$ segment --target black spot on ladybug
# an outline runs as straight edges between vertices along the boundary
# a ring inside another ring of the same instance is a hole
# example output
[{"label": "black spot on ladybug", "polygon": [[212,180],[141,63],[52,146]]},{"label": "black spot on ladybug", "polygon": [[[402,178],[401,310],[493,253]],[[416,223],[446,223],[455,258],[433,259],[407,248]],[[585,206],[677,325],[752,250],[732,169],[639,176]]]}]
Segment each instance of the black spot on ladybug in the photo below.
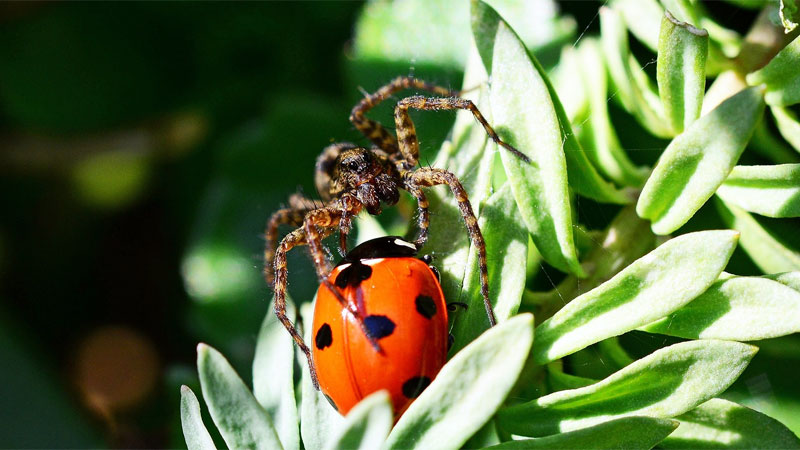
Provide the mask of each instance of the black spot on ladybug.
[{"label": "black spot on ladybug", "polygon": [[356,261],[341,271],[337,276],[335,281],[335,285],[340,288],[344,288],[348,286],[358,286],[363,281],[370,278],[372,274],[372,269],[370,266],[363,264],[359,261]]},{"label": "black spot on ladybug", "polygon": [[416,310],[423,316],[428,319],[432,318],[436,314],[437,310],[436,304],[432,298],[428,296],[422,295],[418,295],[415,300]]},{"label": "black spot on ladybug", "polygon": [[395,323],[387,317],[382,315],[371,315],[364,318],[364,323],[371,336],[376,339],[380,339],[388,336],[392,334],[395,328]]},{"label": "black spot on ladybug", "polygon": [[338,413],[339,409],[335,403],[327,394],[323,394],[325,398],[332,407],[333,407]]},{"label": "black spot on ladybug", "polygon": [[317,349],[322,350],[327,347],[331,346],[332,342],[332,333],[331,328],[328,323],[324,323],[318,330],[315,337],[315,344]]},{"label": "black spot on ladybug", "polygon": [[409,379],[404,383],[402,387],[402,391],[404,396],[410,399],[416,398],[431,384],[431,379],[427,377],[423,376],[418,376]]}]

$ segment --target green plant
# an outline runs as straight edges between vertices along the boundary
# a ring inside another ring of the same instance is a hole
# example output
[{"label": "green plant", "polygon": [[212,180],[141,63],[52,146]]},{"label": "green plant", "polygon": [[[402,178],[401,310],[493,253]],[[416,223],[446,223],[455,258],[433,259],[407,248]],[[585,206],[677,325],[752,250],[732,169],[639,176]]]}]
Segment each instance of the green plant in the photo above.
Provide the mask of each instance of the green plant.
[{"label": "green plant", "polygon": [[[469,50],[463,86],[481,86],[469,93],[503,138],[532,158],[529,165],[497,148],[467,114],[460,114],[433,164],[454,171],[469,191],[485,237],[490,267],[490,287],[500,325],[486,331],[474,252],[465,238],[453,240],[448,231],[460,221],[454,202],[439,190],[431,194],[431,208],[437,212],[426,251],[443,256],[439,262],[446,297],[470,304],[466,312],[455,316],[453,357],[429,387],[393,427],[388,397],[377,392],[342,419],[312,388],[306,370],[297,375],[292,341],[277,321],[268,314],[259,333],[252,394],[219,352],[203,344],[198,347],[198,368],[205,403],[226,444],[232,447],[301,448],[457,448],[461,447],[624,448],[678,447],[799,448],[800,441],[788,427],[764,414],[722,398],[760,348],[746,343],[800,332],[800,253],[787,230],[797,230],[794,218],[800,216],[800,158],[764,124],[767,104],[782,137],[800,153],[800,125],[790,107],[800,101],[800,38],[790,28],[796,19],[796,3],[734,2],[763,8],[750,33],[743,38],[714,22],[700,4],[675,0],[615,0],[600,9],[601,36],[564,46],[557,66],[547,71],[506,21],[488,4],[472,0],[470,16],[474,47]],[[652,169],[640,166],[621,144],[625,130],[612,124],[607,97],[612,96],[647,134],[661,139],[663,151]],[[193,392],[182,389],[183,430],[190,448],[213,448]],[[379,27],[368,20],[393,20],[395,9],[421,7],[422,2],[376,3],[359,30],[377,30],[390,37],[405,25]],[[581,203],[615,205],[616,215],[601,232],[578,225]],[[628,31],[656,53],[656,88],[628,48]],[[740,277],[723,272],[739,244],[762,274]],[[642,356],[635,358],[619,337],[666,336]],[[358,239],[385,232],[375,219],[362,220]],[[524,6],[492,1],[508,17],[525,18]],[[736,165],[749,152],[778,165]],[[380,38],[368,47],[357,37],[362,53],[381,52]],[[551,267],[569,274],[554,286]],[[298,312],[309,324],[311,308],[305,303]],[[772,411],[788,421],[798,410]],[[766,349],[797,342],[764,341]],[[541,291],[536,279],[545,279],[554,289]],[[560,42],[562,35],[555,31],[549,44]],[[706,75],[717,78],[706,91]],[[533,53],[549,48],[539,41]],[[720,220],[731,229],[714,229]],[[779,14],[786,28],[776,26]]]}]

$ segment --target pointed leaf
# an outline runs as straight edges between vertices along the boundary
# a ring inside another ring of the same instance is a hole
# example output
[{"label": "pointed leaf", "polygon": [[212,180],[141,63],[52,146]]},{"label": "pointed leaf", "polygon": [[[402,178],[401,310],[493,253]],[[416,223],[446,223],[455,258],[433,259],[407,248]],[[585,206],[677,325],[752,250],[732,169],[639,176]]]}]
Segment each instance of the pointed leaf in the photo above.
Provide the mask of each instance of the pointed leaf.
[{"label": "pointed leaf", "polygon": [[278,449],[283,448],[270,418],[222,354],[202,342],[198,347],[198,370],[203,394],[211,416],[227,445],[232,448],[251,448]]},{"label": "pointed leaf", "polygon": [[705,89],[705,64],[708,52],[708,32],[676,19],[667,11],[662,19],[657,60],[657,75],[659,94],[663,103],[666,117],[673,131],[678,135],[700,116]]},{"label": "pointed leaf", "polygon": [[[515,201],[509,185],[505,185],[492,195],[482,209],[479,224],[486,243],[486,253],[492,257],[488,260],[489,290],[497,320],[503,322],[517,313],[525,283],[528,236],[524,223],[519,219]],[[480,289],[477,249],[471,248],[462,292],[458,300],[468,305],[465,311],[456,314],[452,332],[455,339],[451,352],[457,352],[488,328],[489,324]]]},{"label": "pointed leaf", "polygon": [[718,196],[728,203],[748,211],[771,217],[800,217],[800,164],[784,164],[768,166],[736,166],[725,181],[716,192]]},{"label": "pointed leaf", "polygon": [[761,225],[758,220],[744,210],[718,199],[715,203],[724,222],[730,227],[741,233],[741,246],[761,269],[767,273],[794,271],[800,270],[800,253],[788,247],[783,243],[772,232]]},{"label": "pointed leaf", "polygon": [[760,90],[756,87],[742,91],[726,100],[713,110],[693,123],[685,132],[674,139],[663,153],[643,189],[637,205],[637,212],[640,217],[652,220],[652,230],[658,234],[669,234],[685,224],[712,195],[728,176],[745,147],[763,113],[764,105]]},{"label": "pointed leaf", "polygon": [[770,107],[778,130],[785,140],[800,153],[800,122],[794,114],[789,109],[778,107]]},{"label": "pointed leaf", "polygon": [[185,385],[181,387],[181,420],[184,437],[188,450],[215,450],[216,447],[212,439],[203,422],[199,403],[195,395],[190,388]]},{"label": "pointed leaf", "polygon": [[645,331],[692,339],[720,339],[746,341],[765,339],[800,332],[800,293],[775,281],[754,277],[734,277],[717,281],[705,292],[685,306],[666,317],[642,328]]},{"label": "pointed leaf", "polygon": [[582,429],[540,438],[509,441],[489,448],[494,450],[507,449],[562,449],[566,450],[577,449],[589,450],[594,449],[600,450],[607,449],[637,449],[648,450],[652,448],[676,429],[680,423],[673,420],[638,416],[620,418]]},{"label": "pointed leaf", "polygon": [[528,436],[541,436],[583,428],[607,421],[614,418],[638,415],[666,418],[681,414],[722,392],[740,375],[758,349],[749,345],[727,341],[703,340],[680,343],[659,350],[648,356],[637,361],[595,384],[578,389],[556,392],[526,403],[502,409],[497,414],[498,426],[507,432]]},{"label": "pointed leaf", "polygon": [[518,378],[531,347],[533,336],[533,315],[521,314],[490,329],[452,358],[443,368],[431,384],[409,408],[400,419],[387,440],[387,448],[457,449],[489,420],[505,399]]},{"label": "pointed leaf", "polygon": [[797,69],[800,65],[800,37],[797,37],[785,47],[765,66],[759,70],[746,76],[748,84],[755,86],[761,84],[766,84],[765,102],[773,106],[788,106],[800,102],[800,73]]},{"label": "pointed leaf", "polygon": [[665,440],[659,444],[660,448],[675,449],[701,448],[705,449],[722,448],[751,449],[800,449],[800,441],[794,433],[778,421],[751,409],[726,400],[715,398],[676,418],[681,425]]},{"label": "pointed leaf", "polygon": [[562,148],[561,129],[550,92],[536,61],[531,57],[518,37],[491,7],[477,0],[472,0],[473,33],[484,64],[491,73],[492,81],[490,98],[495,128],[502,139],[528,156],[530,163],[502,149],[501,157],[519,209],[537,248],[547,262],[560,270],[583,275],[583,270],[579,265],[573,238],[572,219],[567,180],[566,160]]},{"label": "pointed leaf", "polygon": [[365,398],[350,410],[341,429],[326,445],[326,449],[330,450],[339,449],[352,449],[369,450],[381,448],[391,429],[394,419],[392,409],[391,399],[386,391],[378,391]]},{"label": "pointed leaf", "polygon": [[665,316],[686,304],[708,288],[717,278],[725,266],[736,245],[738,233],[727,230],[690,233],[674,238],[628,266],[602,285],[574,299],[553,316],[537,327],[533,356],[536,362],[543,364],[570,354],[609,337],[619,335]]},{"label": "pointed leaf", "polygon": [[[287,450],[300,448],[300,442],[297,405],[295,395],[294,371],[295,353],[294,342],[289,334],[273,313],[269,310],[263,322],[258,337],[253,365],[253,393],[257,400],[273,420],[277,432],[283,446]],[[291,320],[295,320],[294,308],[292,306],[287,313]],[[292,304],[291,300],[287,299],[288,306]]]}]

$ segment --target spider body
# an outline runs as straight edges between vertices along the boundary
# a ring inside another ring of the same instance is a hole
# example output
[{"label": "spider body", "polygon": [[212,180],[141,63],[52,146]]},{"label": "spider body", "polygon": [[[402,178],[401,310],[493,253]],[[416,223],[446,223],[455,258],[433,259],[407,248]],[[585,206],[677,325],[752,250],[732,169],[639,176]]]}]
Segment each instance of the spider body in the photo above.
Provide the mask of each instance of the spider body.
[{"label": "spider body", "polygon": [[[267,283],[273,286],[275,294],[274,311],[307,358],[313,385],[318,388],[317,376],[310,351],[285,313],[285,302],[287,278],[286,252],[297,245],[308,245],[320,285],[326,287],[356,324],[376,352],[382,352],[380,343],[365,324],[363,314],[328,278],[332,268],[321,241],[338,229],[340,235],[339,248],[342,254],[346,253],[346,239],[351,227],[352,218],[365,209],[371,214],[379,214],[383,206],[397,203],[401,189],[409,192],[418,202],[418,234],[413,243],[418,250],[427,240],[429,221],[428,202],[422,188],[443,184],[448,186],[455,198],[473,246],[478,250],[481,288],[489,324],[494,325],[495,319],[489,297],[485,244],[466,192],[454,174],[442,169],[427,167],[418,168],[419,146],[414,125],[408,113],[409,109],[426,110],[447,110],[460,109],[470,111],[494,141],[523,160],[528,161],[526,156],[501,140],[472,102],[458,97],[458,93],[410,77],[399,77],[363,99],[352,110],[350,121],[374,144],[370,149],[350,143],[335,143],[325,148],[317,160],[315,184],[322,200],[322,205],[298,196],[291,197],[289,206],[274,213],[267,224],[264,273]],[[401,99],[396,105],[394,113],[396,136],[388,132],[381,124],[366,117],[365,113],[397,91],[411,88],[426,90],[443,97],[412,96]],[[298,227],[277,243],[278,227],[283,224]]]}]

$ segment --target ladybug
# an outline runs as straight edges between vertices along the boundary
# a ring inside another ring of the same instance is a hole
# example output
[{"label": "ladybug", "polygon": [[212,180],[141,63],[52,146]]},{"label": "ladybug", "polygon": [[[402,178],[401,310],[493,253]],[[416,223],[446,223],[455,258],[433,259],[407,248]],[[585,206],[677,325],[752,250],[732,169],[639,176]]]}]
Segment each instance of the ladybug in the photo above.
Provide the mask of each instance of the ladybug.
[{"label": "ladybug", "polygon": [[416,258],[417,246],[398,237],[389,236],[370,240],[352,249],[330,273],[328,280],[339,289],[345,300],[355,306],[363,320],[364,328],[323,283],[318,290],[312,325],[312,358],[317,369],[319,385],[326,398],[337,411],[344,415],[362,399],[374,392],[385,388],[390,394],[396,417],[400,416],[431,382],[445,363],[450,341],[448,326],[448,309],[440,286],[438,272],[430,264],[431,258]]}]

